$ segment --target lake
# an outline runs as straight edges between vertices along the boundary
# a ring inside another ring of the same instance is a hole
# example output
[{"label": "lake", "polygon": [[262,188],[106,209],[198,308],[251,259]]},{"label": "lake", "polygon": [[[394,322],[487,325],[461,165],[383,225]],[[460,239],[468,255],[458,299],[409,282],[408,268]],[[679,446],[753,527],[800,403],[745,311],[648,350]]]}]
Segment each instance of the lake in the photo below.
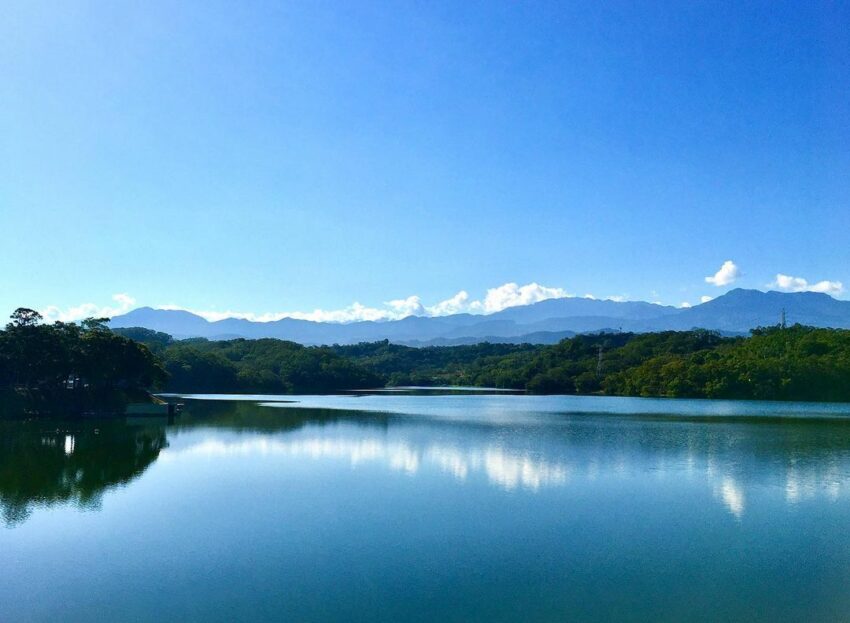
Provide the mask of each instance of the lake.
[{"label": "lake", "polygon": [[399,395],[281,397],[198,396],[184,399],[185,411],[171,422],[156,419],[5,422],[0,428],[0,621],[240,621],[850,621],[850,405],[827,405],[509,395]]}]

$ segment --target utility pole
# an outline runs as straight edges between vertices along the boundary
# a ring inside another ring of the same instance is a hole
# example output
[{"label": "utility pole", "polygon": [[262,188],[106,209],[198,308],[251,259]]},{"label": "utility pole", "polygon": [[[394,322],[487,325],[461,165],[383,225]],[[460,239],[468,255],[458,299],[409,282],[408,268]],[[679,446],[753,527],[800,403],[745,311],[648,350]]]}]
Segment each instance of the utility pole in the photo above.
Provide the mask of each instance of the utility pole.
[{"label": "utility pole", "polygon": [[787,325],[786,320],[786,312],[785,308],[782,308],[781,312],[781,316],[780,325],[781,329],[786,329]]},{"label": "utility pole", "polygon": [[601,377],[603,361],[603,348],[602,344],[598,344],[598,355],[596,371],[596,376]]}]

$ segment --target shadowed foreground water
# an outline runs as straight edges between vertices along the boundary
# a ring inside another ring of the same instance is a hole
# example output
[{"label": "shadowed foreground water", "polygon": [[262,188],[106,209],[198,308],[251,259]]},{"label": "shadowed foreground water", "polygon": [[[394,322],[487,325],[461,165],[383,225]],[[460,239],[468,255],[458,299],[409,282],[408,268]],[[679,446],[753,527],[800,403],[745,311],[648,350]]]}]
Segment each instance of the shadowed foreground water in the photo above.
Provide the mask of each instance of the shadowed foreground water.
[{"label": "shadowed foreground water", "polygon": [[188,400],[186,412],[171,424],[157,420],[0,423],[0,621],[219,621],[252,620],[319,621],[719,621],[833,621],[850,619],[850,406],[557,397],[384,395],[359,397],[251,398],[240,400]]}]

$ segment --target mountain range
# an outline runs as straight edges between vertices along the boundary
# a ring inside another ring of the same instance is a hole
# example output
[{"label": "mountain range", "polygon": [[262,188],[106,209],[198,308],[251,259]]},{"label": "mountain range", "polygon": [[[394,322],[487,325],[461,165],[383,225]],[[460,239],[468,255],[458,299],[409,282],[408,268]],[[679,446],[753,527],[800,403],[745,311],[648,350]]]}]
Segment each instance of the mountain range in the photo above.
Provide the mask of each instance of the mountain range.
[{"label": "mountain range", "polygon": [[382,340],[418,346],[467,344],[485,341],[508,342],[553,343],[576,334],[606,330],[640,332],[701,328],[720,331],[725,334],[744,334],[754,327],[779,324],[784,311],[787,322],[821,327],[850,328],[850,301],[838,300],[826,294],[810,292],[788,293],[769,291],[735,289],[710,301],[688,308],[680,308],[637,301],[622,302],[573,297],[546,300],[530,305],[513,307],[487,315],[459,314],[437,317],[409,316],[400,320],[335,323],[285,318],[275,321],[259,322],[235,318],[211,321],[187,311],[165,310],[142,307],[111,319],[110,326],[114,328],[142,327],[167,333],[179,339],[201,337],[210,339],[257,338],[275,338],[289,340],[307,345],[342,344]]}]

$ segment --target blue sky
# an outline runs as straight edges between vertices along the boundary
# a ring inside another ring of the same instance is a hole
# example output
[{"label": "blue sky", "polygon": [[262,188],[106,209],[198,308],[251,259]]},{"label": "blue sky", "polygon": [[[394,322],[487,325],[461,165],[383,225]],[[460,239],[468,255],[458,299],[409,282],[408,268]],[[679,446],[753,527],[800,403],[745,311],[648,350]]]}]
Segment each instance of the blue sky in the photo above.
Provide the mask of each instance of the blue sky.
[{"label": "blue sky", "polygon": [[[737,286],[765,288],[784,274],[777,288],[818,288],[845,297],[850,280],[850,9],[847,2],[556,2],[332,2],[12,2],[0,5],[0,313],[24,305],[65,314],[142,305],[274,315],[292,311],[371,309],[440,313],[432,307],[466,291],[457,307],[476,310],[550,295],[587,294],[693,304]],[[714,283],[706,282],[728,261],[735,265]]]}]

